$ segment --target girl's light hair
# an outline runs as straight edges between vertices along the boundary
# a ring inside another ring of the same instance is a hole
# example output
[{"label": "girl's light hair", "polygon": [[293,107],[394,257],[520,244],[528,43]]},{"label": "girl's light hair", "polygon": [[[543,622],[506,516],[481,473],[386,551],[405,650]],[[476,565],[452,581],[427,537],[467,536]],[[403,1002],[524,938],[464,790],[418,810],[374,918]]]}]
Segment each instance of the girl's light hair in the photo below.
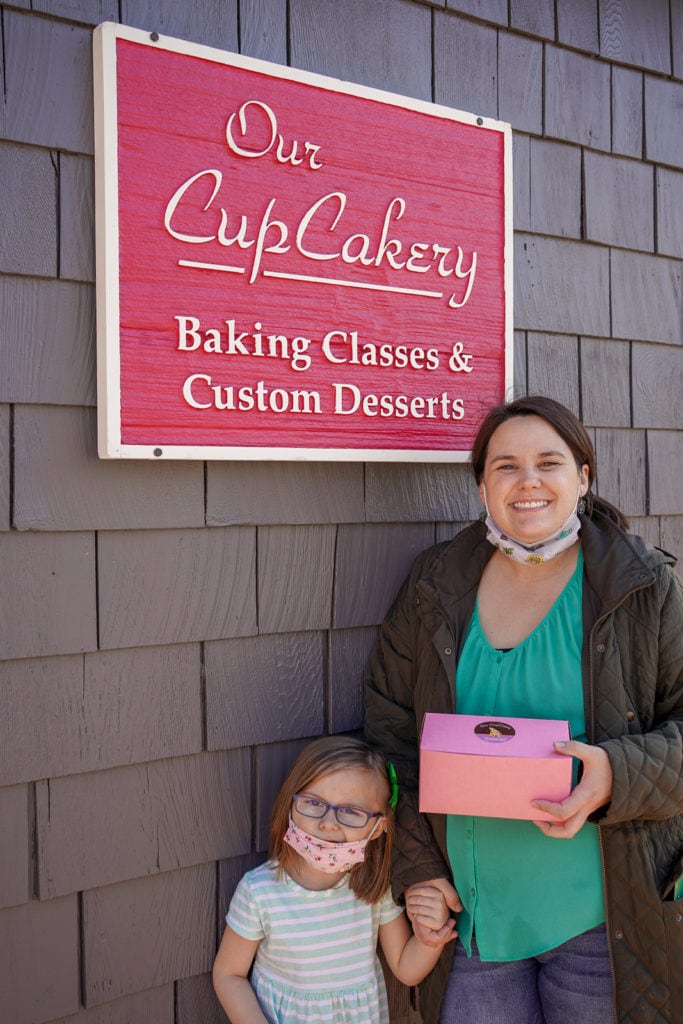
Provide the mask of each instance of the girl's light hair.
[{"label": "girl's light hair", "polygon": [[381,780],[386,793],[382,808],[371,808],[381,810],[386,820],[386,831],[372,837],[366,846],[364,862],[353,866],[349,873],[349,886],[359,899],[371,904],[379,902],[389,888],[391,859],[394,835],[394,815],[389,806],[390,790],[386,763],[382,755],[360,740],[343,736],[329,736],[314,741],[305,747],[297,757],[284,781],[274,805],[270,821],[269,857],[278,862],[280,872],[285,871],[298,855],[283,839],[289,823],[294,795],[306,790],[315,780],[346,768],[353,768],[375,773]]}]

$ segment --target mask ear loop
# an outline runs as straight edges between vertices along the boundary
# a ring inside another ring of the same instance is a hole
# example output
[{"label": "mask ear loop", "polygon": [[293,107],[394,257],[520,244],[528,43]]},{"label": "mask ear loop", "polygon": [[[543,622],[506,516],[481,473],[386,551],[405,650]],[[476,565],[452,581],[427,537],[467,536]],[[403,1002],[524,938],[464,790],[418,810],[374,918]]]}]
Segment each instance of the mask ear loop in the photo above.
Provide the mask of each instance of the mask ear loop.
[{"label": "mask ear loop", "polygon": [[[373,827],[370,832],[366,838],[366,842],[370,840],[374,835],[381,821],[381,817],[378,817]],[[386,828],[382,831],[386,832]]]},{"label": "mask ear loop", "polygon": [[482,495],[484,506],[484,510],[480,514],[479,518],[483,521],[490,515],[487,501],[485,485],[482,479],[481,487],[482,491]]}]

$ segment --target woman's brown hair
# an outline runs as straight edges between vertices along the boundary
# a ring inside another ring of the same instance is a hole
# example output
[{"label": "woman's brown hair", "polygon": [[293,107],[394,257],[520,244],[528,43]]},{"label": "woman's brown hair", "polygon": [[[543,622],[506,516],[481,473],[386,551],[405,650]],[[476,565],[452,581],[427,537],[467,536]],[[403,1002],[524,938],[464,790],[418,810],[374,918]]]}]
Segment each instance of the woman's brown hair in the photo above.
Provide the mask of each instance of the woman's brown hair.
[{"label": "woman's brown hair", "polygon": [[386,799],[381,810],[386,820],[386,830],[371,839],[366,846],[364,862],[353,866],[349,873],[349,886],[358,898],[370,904],[377,903],[389,889],[391,857],[394,834],[394,816],[389,806],[390,788],[386,763],[382,755],[360,740],[343,736],[329,736],[314,741],[305,747],[293,764],[275,801],[270,822],[269,857],[278,862],[280,871],[285,871],[298,855],[283,839],[289,823],[294,795],[303,791],[319,778],[347,768],[357,768],[377,773],[386,785]]},{"label": "woman's brown hair", "polygon": [[567,444],[579,468],[588,465],[588,491],[584,498],[588,518],[595,509],[603,513],[624,530],[628,529],[628,520],[620,510],[604,499],[592,494],[591,488],[596,476],[596,461],[594,448],[588,432],[581,421],[567,408],[553,399],[543,395],[531,395],[491,408],[485,417],[480,427],[472,449],[471,463],[476,482],[480,483],[483,477],[489,442],[496,429],[509,419],[522,416],[537,416],[545,420]]}]

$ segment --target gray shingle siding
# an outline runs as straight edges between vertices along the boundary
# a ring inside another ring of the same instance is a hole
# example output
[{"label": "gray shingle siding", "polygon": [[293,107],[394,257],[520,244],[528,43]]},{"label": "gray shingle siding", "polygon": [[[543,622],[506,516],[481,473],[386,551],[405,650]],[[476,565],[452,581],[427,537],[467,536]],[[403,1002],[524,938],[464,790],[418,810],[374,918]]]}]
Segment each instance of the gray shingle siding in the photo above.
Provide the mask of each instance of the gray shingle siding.
[{"label": "gray shingle siding", "polygon": [[[290,762],[308,739],[323,732],[356,731],[362,724],[362,668],[384,613],[415,553],[458,529],[480,509],[466,466],[437,464],[101,462],[96,453],[92,29],[110,19],[512,122],[514,156],[515,392],[545,390],[582,415],[597,444],[600,493],[625,509],[639,532],[670,550],[683,551],[682,387],[683,383],[683,8],[680,3],[555,0],[346,0],[9,0],[1,5],[0,188],[0,556],[0,984],[3,1014],[14,1024],[212,1024],[225,1019],[214,1000],[208,975],[230,895],[242,873],[265,857],[270,806]],[[407,993],[391,985],[392,1019],[407,1020]]]}]

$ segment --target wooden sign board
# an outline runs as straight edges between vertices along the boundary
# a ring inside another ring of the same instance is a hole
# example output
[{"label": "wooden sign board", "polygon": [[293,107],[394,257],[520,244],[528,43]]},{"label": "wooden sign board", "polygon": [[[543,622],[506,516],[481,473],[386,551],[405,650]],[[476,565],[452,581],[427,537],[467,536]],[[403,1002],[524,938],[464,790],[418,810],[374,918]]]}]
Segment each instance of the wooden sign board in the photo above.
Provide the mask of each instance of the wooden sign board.
[{"label": "wooden sign board", "polygon": [[112,24],[99,25],[95,33],[99,449],[103,458],[266,459],[464,461],[486,408],[503,399],[512,381],[511,126],[444,107]]}]

